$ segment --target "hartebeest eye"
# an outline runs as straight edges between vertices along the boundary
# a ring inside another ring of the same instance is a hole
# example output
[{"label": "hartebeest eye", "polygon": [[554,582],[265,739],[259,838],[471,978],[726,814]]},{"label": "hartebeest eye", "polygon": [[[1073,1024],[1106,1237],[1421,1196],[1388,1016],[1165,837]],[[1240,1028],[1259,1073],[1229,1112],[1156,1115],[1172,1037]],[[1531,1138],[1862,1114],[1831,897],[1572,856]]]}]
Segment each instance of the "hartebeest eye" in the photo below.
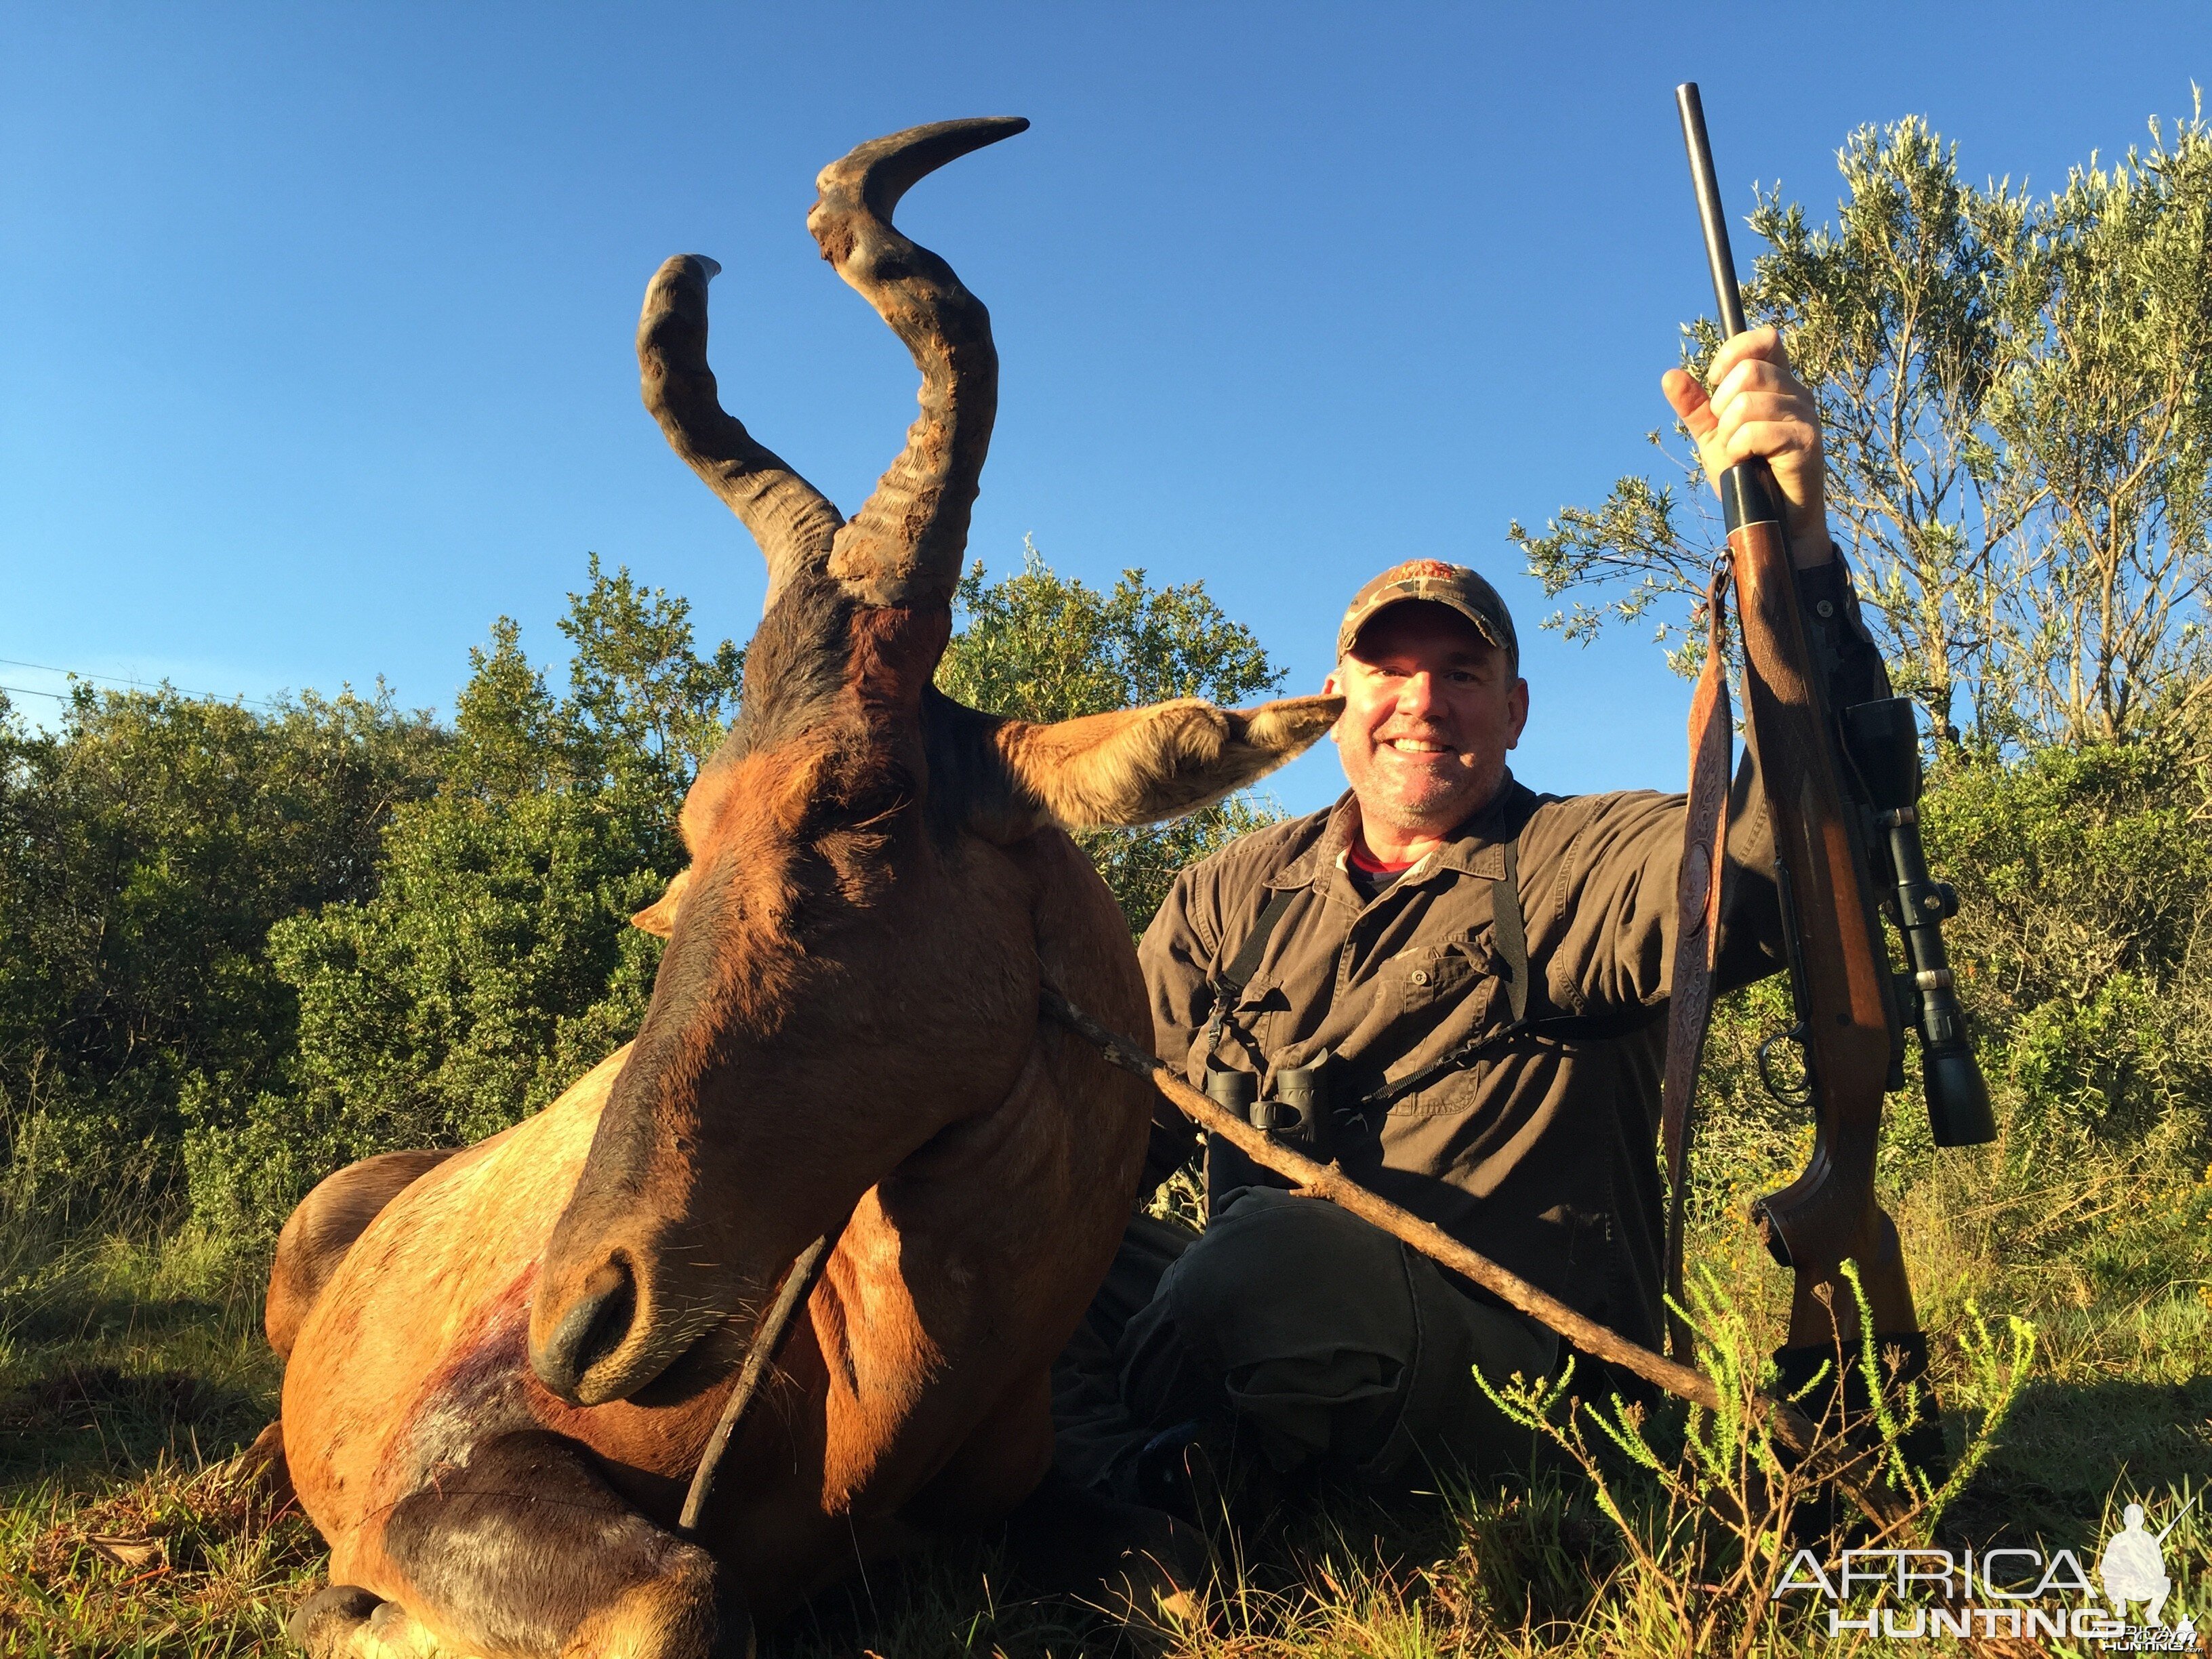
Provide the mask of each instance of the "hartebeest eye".
[{"label": "hartebeest eye", "polygon": [[880,778],[847,802],[844,812],[845,828],[852,831],[889,830],[894,820],[915,804],[915,795],[911,779],[900,768],[896,775]]},{"label": "hartebeest eye", "polygon": [[817,775],[817,786],[807,802],[799,829],[800,836],[811,839],[859,832],[888,832],[899,815],[913,805],[919,795],[912,775],[902,763],[878,757],[867,757],[850,764],[825,766]]}]

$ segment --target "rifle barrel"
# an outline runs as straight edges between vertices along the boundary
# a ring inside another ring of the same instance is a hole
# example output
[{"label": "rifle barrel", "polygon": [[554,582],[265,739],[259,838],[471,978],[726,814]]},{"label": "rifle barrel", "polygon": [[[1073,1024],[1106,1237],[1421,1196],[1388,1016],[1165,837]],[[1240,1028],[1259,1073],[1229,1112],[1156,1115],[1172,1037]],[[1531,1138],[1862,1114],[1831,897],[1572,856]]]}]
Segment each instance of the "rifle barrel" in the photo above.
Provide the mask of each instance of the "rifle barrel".
[{"label": "rifle barrel", "polygon": [[1715,289],[1724,339],[1745,331],[1746,325],[1729,237],[1697,83],[1686,82],[1676,88],[1676,99],[1695,189],[1711,272]]}]

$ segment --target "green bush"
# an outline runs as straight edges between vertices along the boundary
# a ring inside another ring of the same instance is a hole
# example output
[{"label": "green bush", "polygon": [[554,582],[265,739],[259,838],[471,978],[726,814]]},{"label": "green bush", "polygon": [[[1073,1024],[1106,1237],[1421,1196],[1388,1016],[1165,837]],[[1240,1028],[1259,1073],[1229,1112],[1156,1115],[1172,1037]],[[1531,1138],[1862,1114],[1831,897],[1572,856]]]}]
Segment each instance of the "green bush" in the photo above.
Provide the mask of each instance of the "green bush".
[{"label": "green bush", "polygon": [[2212,1012],[2203,933],[2212,916],[2212,828],[2204,819],[2203,759],[2192,743],[2172,741],[2040,750],[2010,765],[1960,758],[1938,769],[1923,810],[1930,862],[1960,890],[1962,912],[1948,930],[1965,997],[1979,1026],[1986,1067],[2010,1115],[2010,1133],[2050,1148],[2137,1142],[2176,1117],[2197,1121],[2212,1094]]},{"label": "green bush", "polygon": [[430,790],[444,738],[425,716],[399,714],[387,696],[289,699],[267,710],[158,693],[78,691],[55,732],[32,730],[0,702],[0,1148],[14,1188],[48,1212],[84,1197],[109,1210],[133,1188],[140,1205],[167,1192],[184,1135],[203,1103],[276,1085],[292,1051],[297,1016],[295,995],[269,963],[263,943],[276,922],[374,893],[381,830],[395,810]]},{"label": "green bush", "polygon": [[602,572],[595,557],[562,626],[574,647],[566,696],[554,696],[505,617],[472,657],[436,793],[394,811],[385,830],[380,880],[374,895],[287,919],[268,933],[269,963],[298,1000],[297,1039],[280,1085],[246,1095],[197,1123],[187,1155],[194,1212],[204,1220],[268,1227],[319,1176],[355,1158],[395,1147],[471,1143],[542,1107],[635,1031],[648,998],[660,943],[627,925],[686,861],[674,823],[685,788],[735,711],[743,654],[727,641],[705,659],[695,654],[686,601]]},{"label": "green bush", "polygon": [[[212,1078],[187,1094],[185,1156],[192,1209],[204,1225],[266,1230],[324,1173],[376,1150],[474,1141],[542,1107],[635,1031],[649,997],[660,944],[626,924],[686,861],[674,824],[685,789],[735,714],[744,653],[726,641],[707,657],[695,653],[686,602],[599,568],[561,625],[574,648],[565,694],[555,695],[506,618],[477,652],[432,792],[388,815],[374,890],[284,918],[266,933],[265,969],[297,1007],[281,1063],[234,1089]],[[995,584],[973,570],[960,588],[961,624],[939,678],[948,692],[993,711],[1047,721],[1182,695],[1241,702],[1279,679],[1250,633],[1224,617],[1199,584],[1155,591],[1131,571],[1106,595],[1054,574],[1031,549],[1021,571]],[[1239,799],[1159,830],[1100,832],[1085,839],[1131,922],[1140,929],[1181,866],[1266,817]]]}]

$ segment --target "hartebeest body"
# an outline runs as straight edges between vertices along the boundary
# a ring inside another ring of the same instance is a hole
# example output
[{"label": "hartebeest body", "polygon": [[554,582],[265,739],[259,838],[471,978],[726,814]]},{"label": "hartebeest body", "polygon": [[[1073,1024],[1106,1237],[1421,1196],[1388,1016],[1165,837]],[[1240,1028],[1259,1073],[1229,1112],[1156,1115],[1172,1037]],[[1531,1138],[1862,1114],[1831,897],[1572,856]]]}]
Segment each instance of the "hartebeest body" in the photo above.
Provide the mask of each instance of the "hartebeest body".
[{"label": "hartebeest body", "polygon": [[[641,1033],[538,1115],[442,1162],[376,1159],[332,1178],[288,1229],[271,1305],[271,1339],[289,1350],[282,1426],[294,1486],[331,1547],[331,1578],[305,1634],[325,1652],[696,1655],[745,1650],[751,1618],[930,1531],[1002,1517],[1039,1484],[1051,1456],[1046,1372],[1106,1268],[1131,1202],[1149,1109],[1145,1089],[1038,1016],[1048,981],[1124,1030],[1144,1027],[1146,1006],[1125,923],[1066,829],[1172,817],[1263,775],[1328,729],[1334,700],[1295,699],[1238,715],[1191,700],[1041,727],[975,713],[933,689],[997,395],[988,315],[943,262],[891,226],[897,198],[927,172],[1025,123],[945,122],[866,145],[823,172],[810,227],[829,259],[901,335],[922,372],[921,410],[902,454],[851,522],[720,409],[706,359],[707,259],[672,258],[649,286],[639,339],[646,399],[676,449],[736,511],[768,554],[770,600],[749,656],[742,715],[682,810],[690,867],[638,921],[669,941]],[[728,1455],[696,1540],[672,1531],[684,1492],[764,1304],[794,1255],[824,1231],[841,1238],[767,1392]]]}]

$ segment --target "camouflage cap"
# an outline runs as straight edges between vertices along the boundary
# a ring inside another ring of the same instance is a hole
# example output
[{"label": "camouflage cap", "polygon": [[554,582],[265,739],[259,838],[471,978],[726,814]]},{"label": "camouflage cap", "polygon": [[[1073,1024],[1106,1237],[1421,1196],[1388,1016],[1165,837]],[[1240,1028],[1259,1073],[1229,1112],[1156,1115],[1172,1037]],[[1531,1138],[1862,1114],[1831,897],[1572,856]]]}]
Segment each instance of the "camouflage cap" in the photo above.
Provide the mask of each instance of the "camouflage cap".
[{"label": "camouflage cap", "polygon": [[1517,674],[1518,647],[1514,626],[1504,601],[1490,583],[1473,569],[1431,559],[1419,559],[1396,564],[1369,580],[1355,594],[1340,627],[1336,651],[1340,659],[1351,647],[1359,632],[1378,612],[1396,603],[1416,600],[1443,605],[1467,617],[1487,641],[1504,651]]}]

